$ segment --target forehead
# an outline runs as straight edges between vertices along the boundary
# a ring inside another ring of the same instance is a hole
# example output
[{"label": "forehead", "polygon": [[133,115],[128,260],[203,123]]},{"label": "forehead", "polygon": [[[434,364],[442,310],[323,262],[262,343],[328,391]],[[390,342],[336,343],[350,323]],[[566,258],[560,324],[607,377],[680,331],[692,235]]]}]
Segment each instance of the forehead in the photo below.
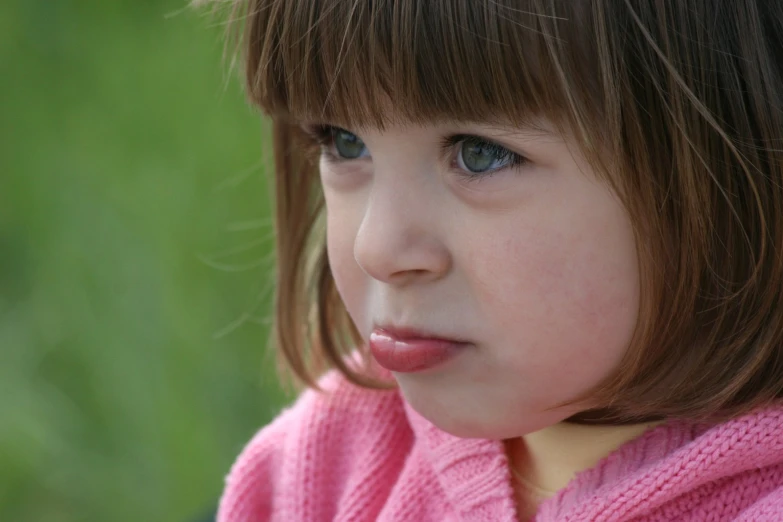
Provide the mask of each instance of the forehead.
[{"label": "forehead", "polygon": [[[363,137],[373,135],[379,137],[390,136],[415,140],[420,139],[424,136],[440,136],[444,134],[476,134],[488,139],[503,141],[517,141],[522,140],[528,142],[538,141],[549,143],[564,143],[570,140],[571,136],[557,127],[551,122],[544,118],[536,118],[523,123],[499,118],[494,118],[481,121],[464,121],[452,119],[445,119],[422,122],[390,116],[387,125],[380,127],[368,122],[352,127],[332,122],[319,122],[318,124],[335,127],[353,132]],[[305,130],[311,129],[311,125],[304,125]]]}]

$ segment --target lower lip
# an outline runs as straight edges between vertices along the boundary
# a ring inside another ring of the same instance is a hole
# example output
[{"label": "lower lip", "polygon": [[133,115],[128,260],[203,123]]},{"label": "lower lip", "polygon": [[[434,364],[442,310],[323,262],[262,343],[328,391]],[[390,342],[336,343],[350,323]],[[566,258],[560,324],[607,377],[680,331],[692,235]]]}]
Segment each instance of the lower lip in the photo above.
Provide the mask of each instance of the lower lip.
[{"label": "lower lip", "polygon": [[369,347],[374,357],[381,366],[393,372],[410,373],[422,371],[438,366],[455,356],[459,350],[468,344],[440,339],[418,338],[398,338],[382,330],[375,330],[370,334]]}]

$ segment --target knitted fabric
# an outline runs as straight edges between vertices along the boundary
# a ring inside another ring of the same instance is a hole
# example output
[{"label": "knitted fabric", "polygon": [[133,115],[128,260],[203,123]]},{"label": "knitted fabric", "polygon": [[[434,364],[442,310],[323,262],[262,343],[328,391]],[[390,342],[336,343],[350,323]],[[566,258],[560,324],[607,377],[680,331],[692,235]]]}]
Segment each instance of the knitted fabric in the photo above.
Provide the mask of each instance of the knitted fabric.
[{"label": "knitted fabric", "polygon": [[[336,373],[330,373],[320,381],[326,393],[306,391],[299,400],[253,438],[231,469],[219,508],[218,522],[379,522],[513,522],[517,520],[508,464],[502,441],[457,438],[440,430],[410,408],[397,390],[377,391],[357,388]],[[783,406],[761,410],[716,426],[672,422],[652,428],[636,439],[626,443],[594,467],[577,475],[568,486],[539,506],[535,522],[686,521],[783,521]]]}]

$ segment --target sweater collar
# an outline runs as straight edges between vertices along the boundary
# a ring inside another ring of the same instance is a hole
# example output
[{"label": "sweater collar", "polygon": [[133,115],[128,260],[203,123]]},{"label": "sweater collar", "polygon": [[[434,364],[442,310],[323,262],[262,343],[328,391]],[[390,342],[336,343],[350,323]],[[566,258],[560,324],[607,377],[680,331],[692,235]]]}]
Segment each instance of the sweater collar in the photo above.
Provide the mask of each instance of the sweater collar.
[{"label": "sweater collar", "polygon": [[489,521],[508,522],[516,522],[516,510],[507,458],[502,441],[460,438],[444,432],[420,415],[403,399],[407,416],[417,441],[421,443],[444,492],[462,521],[467,522]]},{"label": "sweater collar", "polygon": [[[639,437],[622,445],[592,468],[578,474],[567,487],[540,505],[536,518],[540,522],[594,520],[622,520],[637,517],[688,491],[713,480],[783,461],[783,407],[763,409],[716,426],[673,421],[652,428]],[[507,458],[502,441],[460,438],[442,431],[416,412],[404,400],[406,413],[417,440],[421,443],[444,492],[462,520],[466,522],[493,521],[516,522],[516,508]]]},{"label": "sweater collar", "polygon": [[577,475],[565,489],[540,507],[537,521],[579,521],[583,520],[606,521],[634,519],[702,485],[750,470],[767,467],[783,462],[783,406],[761,409],[718,425],[698,424],[681,421],[673,421],[650,430],[641,436],[623,445],[592,468]]}]

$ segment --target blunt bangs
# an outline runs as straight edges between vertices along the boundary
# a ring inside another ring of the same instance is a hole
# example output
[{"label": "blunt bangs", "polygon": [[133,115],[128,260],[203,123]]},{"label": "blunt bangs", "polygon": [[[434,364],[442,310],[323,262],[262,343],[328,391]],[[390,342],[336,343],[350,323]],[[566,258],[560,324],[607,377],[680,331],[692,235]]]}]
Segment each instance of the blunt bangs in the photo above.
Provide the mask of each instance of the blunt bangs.
[{"label": "blunt bangs", "polygon": [[[580,38],[579,25],[589,26],[589,9],[579,8],[580,2],[551,2],[508,0],[488,2],[441,0],[253,0],[248,7],[245,41],[247,86],[250,99],[274,119],[327,122],[355,128],[367,125],[383,128],[392,119],[417,123],[443,120],[488,121],[496,117],[529,126],[536,117],[544,115],[557,124],[567,104],[566,92],[574,91],[562,82],[563,61],[571,61],[570,69],[588,56],[576,56],[579,50],[589,46],[590,38]],[[559,33],[569,23],[567,53]],[[585,85],[585,93],[597,90]]]}]

